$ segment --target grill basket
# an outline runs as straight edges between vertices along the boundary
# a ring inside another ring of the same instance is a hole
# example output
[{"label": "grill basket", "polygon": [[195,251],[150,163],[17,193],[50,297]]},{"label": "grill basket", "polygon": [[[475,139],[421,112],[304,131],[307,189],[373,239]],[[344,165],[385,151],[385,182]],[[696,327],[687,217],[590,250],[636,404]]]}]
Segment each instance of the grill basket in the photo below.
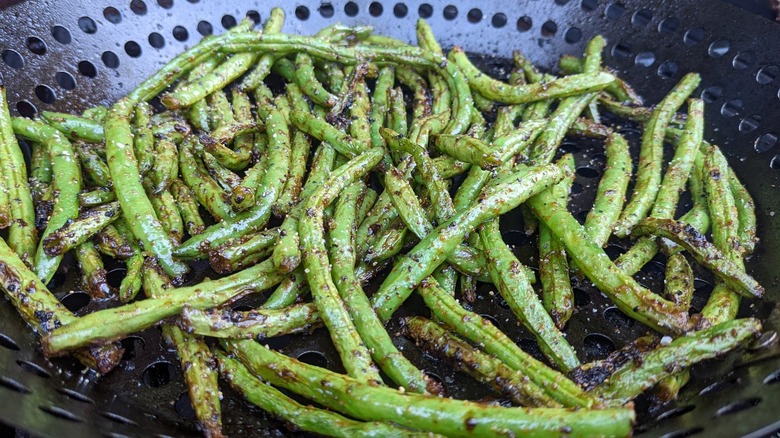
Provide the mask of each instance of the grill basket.
[{"label": "grill basket", "polygon": [[[378,33],[414,42],[414,22],[419,16],[427,19],[445,48],[457,44],[478,57],[480,66],[495,73],[505,72],[512,50],[521,49],[534,63],[553,71],[561,54],[580,55],[590,37],[602,33],[608,41],[604,62],[635,86],[647,103],[657,103],[685,72],[698,71],[704,79],[696,93],[707,102],[705,138],[721,146],[735,170],[756,199],[761,242],[748,264],[748,270],[768,288],[765,301],[743,301],[741,316],[756,316],[765,321],[766,333],[751,348],[694,366],[691,380],[676,401],[660,407],[643,398],[637,401],[638,421],[636,433],[641,436],[777,436],[780,429],[780,349],[775,341],[780,315],[773,303],[779,301],[780,223],[774,216],[780,212],[780,127],[780,26],[719,2],[556,0],[421,2],[413,0],[306,2],[298,0],[279,4],[288,15],[283,32],[308,34],[335,22],[372,25]],[[33,116],[44,110],[79,111],[96,104],[108,104],[125,94],[176,54],[198,42],[203,35],[223,32],[246,16],[263,23],[276,1],[223,2],[202,0],[63,1],[45,0],[21,2],[0,0],[0,79],[6,84],[13,115]],[[15,429],[42,436],[199,436],[175,353],[165,343],[155,327],[123,340],[126,354],[117,369],[99,378],[71,359],[45,360],[36,337],[8,304],[0,305],[0,421]],[[567,330],[568,338],[584,361],[601,358],[648,329],[626,317],[588,284],[575,284],[577,310]],[[251,406],[227,387],[223,387],[224,430],[229,436],[279,436],[292,433],[285,425]],[[603,171],[604,155],[598,143],[566,140],[562,147],[575,155],[578,169],[571,210],[583,218],[593,198],[598,175]],[[340,371],[338,357],[323,329],[308,336],[273,338],[269,343],[292,357]],[[489,395],[485,388],[421,353],[408,341],[398,338],[398,345],[419,365],[446,384],[451,396],[478,399]],[[483,289],[472,310],[487,316],[529,352],[539,352],[529,335],[516,325],[504,304]],[[67,272],[76,265],[66,260],[50,285],[67,306],[82,313],[95,307]],[[532,258],[527,239],[509,215],[502,223],[503,235],[523,259]],[[664,277],[661,263],[651,262],[639,275],[640,283],[657,288]],[[712,288],[712,279],[701,272],[692,307],[700,309]],[[621,131],[636,148],[641,131],[627,123]],[[118,267],[108,275],[117,283],[124,272]],[[201,266],[190,280],[199,281],[208,271]],[[401,311],[412,312],[422,304],[412,302]],[[621,252],[621,243],[607,249]]]}]

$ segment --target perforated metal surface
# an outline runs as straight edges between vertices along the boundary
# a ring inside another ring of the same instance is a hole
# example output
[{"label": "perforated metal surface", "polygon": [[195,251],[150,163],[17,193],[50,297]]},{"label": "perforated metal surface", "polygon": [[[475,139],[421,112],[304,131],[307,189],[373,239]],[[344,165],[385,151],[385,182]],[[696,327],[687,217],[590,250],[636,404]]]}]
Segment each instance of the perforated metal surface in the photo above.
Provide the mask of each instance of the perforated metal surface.
[{"label": "perforated metal surface", "polygon": [[[773,217],[780,212],[780,154],[777,123],[780,118],[780,27],[724,4],[708,2],[604,2],[593,0],[538,0],[510,2],[463,1],[448,3],[411,1],[353,2],[282,2],[288,18],[283,31],[309,34],[332,22],[373,25],[378,32],[413,42],[415,19],[427,18],[444,46],[461,45],[471,53],[487,55],[481,65],[498,72],[513,49],[519,49],[541,66],[552,70],[561,54],[580,54],[588,38],[600,32],[610,41],[604,61],[631,82],[650,104],[657,102],[686,71],[699,71],[704,79],[698,92],[707,103],[707,138],[723,147],[736,171],[756,197],[762,242],[747,267],[767,288],[767,301],[744,301],[742,315],[757,315],[777,329],[780,316],[770,303],[780,299],[776,266],[780,261],[780,223]],[[14,113],[30,116],[47,109],[78,111],[95,104],[108,104],[129,91],[171,57],[199,41],[202,35],[222,32],[247,15],[263,22],[276,2],[230,2],[173,0],[105,2],[57,2],[53,0],[19,3],[0,11],[0,72]],[[36,338],[7,304],[0,307],[0,421],[46,436],[153,435],[198,435],[176,358],[162,341],[158,329],[150,329],[123,342],[128,351],[118,369],[99,379],[69,359],[49,362],[38,351]],[[646,400],[638,402],[639,422],[637,432],[647,436],[731,436],[775,434],[780,426],[780,361],[777,345],[737,354],[695,366],[692,381],[676,403],[653,409]],[[583,360],[599,359],[646,330],[625,317],[587,284],[575,284],[577,311],[566,332]],[[563,148],[575,153],[578,169],[571,211],[583,218],[603,166],[604,154],[598,143],[567,141]],[[224,427],[227,434],[278,435],[289,432],[285,426],[246,404],[224,387]],[[338,370],[340,365],[326,334],[321,329],[310,336],[275,339],[271,344],[292,356]],[[448,367],[420,354],[412,344],[400,337],[396,341],[415,362],[444,382],[452,396],[478,399],[490,394],[484,387],[456,375]],[[527,333],[518,328],[497,296],[484,287],[472,309],[489,317],[528,351],[539,351]],[[62,271],[52,285],[70,307],[84,311],[93,306]],[[534,266],[533,253],[512,215],[501,221],[506,241],[516,244],[519,255]],[[640,273],[640,282],[657,288],[662,273],[653,262]],[[711,288],[708,277],[702,273],[693,307],[701,306]],[[636,147],[639,131],[627,124],[623,131]],[[414,300],[401,312],[415,312],[423,306]],[[608,249],[616,255],[626,247],[616,244]],[[114,272],[116,282],[123,272]]]}]

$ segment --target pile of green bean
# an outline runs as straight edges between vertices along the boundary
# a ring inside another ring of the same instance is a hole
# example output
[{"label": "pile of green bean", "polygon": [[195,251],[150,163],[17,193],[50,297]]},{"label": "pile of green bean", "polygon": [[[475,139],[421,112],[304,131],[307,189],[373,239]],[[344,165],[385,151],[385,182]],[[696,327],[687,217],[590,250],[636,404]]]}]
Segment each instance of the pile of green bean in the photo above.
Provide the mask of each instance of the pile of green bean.
[{"label": "pile of green bean", "polygon": [[[3,92],[0,111],[0,154],[2,161],[0,276],[2,289],[26,321],[39,332],[48,357],[71,353],[103,374],[113,369],[122,354],[117,340],[158,324],[178,351],[197,417],[206,436],[221,436],[219,376],[252,403],[303,430],[334,436],[440,435],[623,436],[631,434],[634,415],[630,401],[654,386],[672,398],[688,380],[687,367],[735,348],[762,330],[757,319],[735,319],[741,296],[760,297],[764,291],[743,266],[756,244],[754,203],[717,147],[703,140],[703,103],[691,96],[700,78],[691,72],[654,108],[645,108],[630,86],[600,65],[604,38],[592,38],[582,59],[564,56],[558,77],[540,72],[517,52],[508,80],[497,80],[480,71],[458,46],[445,55],[425,21],[417,22],[418,46],[373,34],[371,28],[333,25],[310,37],[280,34],[284,13],[275,9],[260,32],[247,21],[186,51],[109,108],[94,107],[79,115],[44,112],[38,120],[10,117]],[[585,276],[624,313],[655,330],[633,347],[633,360],[582,363],[562,332],[573,312],[572,275]],[[402,320],[402,332],[426,352],[451,362],[456,369],[486,384],[517,407],[492,406],[440,397],[442,387],[399,350],[384,325],[415,291],[430,311]],[[565,136],[603,138],[607,161],[593,207],[582,225],[567,210],[575,160],[557,151]],[[298,362],[256,342],[283,334],[304,333],[324,326],[332,338],[346,375]],[[490,322],[464,307],[480,283],[491,283],[521,323],[535,337],[546,360],[536,360]],[[108,308],[78,317],[66,309],[46,287],[67,251],[76,255],[84,289]],[[522,264],[501,237],[499,216],[521,207],[527,231],[538,234],[538,274]],[[643,125],[639,162],[633,164],[626,139],[601,121],[602,111]],[[691,315],[693,261],[712,272],[718,281],[702,313]],[[667,259],[665,290],[649,291],[631,276],[661,251]],[[181,285],[190,260],[208,260],[218,276],[196,284]],[[228,305],[246,294],[271,291],[263,305],[248,311],[233,311]],[[117,288],[107,283],[104,256],[124,261],[127,273]],[[613,238],[633,238],[633,246],[613,261],[602,248]],[[690,191],[693,207],[677,216],[680,193]],[[16,135],[31,144],[31,166],[27,169]],[[279,390],[295,392],[322,407],[303,406]],[[675,145],[672,161],[664,160],[664,143]],[[624,205],[634,165],[638,168],[630,198]],[[370,280],[379,286],[370,297],[362,289]],[[204,342],[205,337],[220,338],[217,349]]]}]

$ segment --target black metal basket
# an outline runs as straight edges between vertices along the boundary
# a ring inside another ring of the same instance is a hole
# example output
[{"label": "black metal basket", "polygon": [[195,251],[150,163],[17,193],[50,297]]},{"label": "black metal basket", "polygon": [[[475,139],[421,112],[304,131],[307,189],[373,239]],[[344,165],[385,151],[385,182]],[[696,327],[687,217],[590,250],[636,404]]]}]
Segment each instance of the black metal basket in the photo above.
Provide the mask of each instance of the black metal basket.
[{"label": "black metal basket", "polygon": [[[108,2],[39,0],[23,2],[9,1],[0,12],[0,76],[7,87],[13,113],[31,117],[43,110],[78,111],[96,104],[110,104],[175,55],[210,33],[221,33],[246,16],[262,22],[276,3],[288,13],[284,32],[309,34],[333,22],[371,25],[380,33],[413,42],[415,19],[425,17],[444,46],[460,45],[470,53],[485,55],[479,60],[484,68],[502,69],[512,50],[520,49],[534,62],[552,71],[562,54],[580,54],[590,36],[602,33],[609,42],[604,61],[634,85],[648,103],[656,103],[685,72],[698,71],[704,79],[697,93],[707,102],[705,137],[723,148],[734,168],[756,198],[761,242],[747,269],[768,288],[765,301],[743,301],[741,315],[762,317],[768,331],[753,348],[693,367],[692,380],[675,403],[657,408],[639,400],[637,433],[646,436],[776,436],[780,427],[780,361],[774,336],[780,317],[773,304],[780,299],[777,268],[780,264],[780,222],[773,217],[780,212],[780,127],[780,26],[719,2],[557,0],[425,2],[405,0],[309,2],[173,0]],[[98,378],[71,359],[46,360],[41,354],[36,337],[8,304],[0,306],[0,422],[38,436],[103,436],[198,435],[177,360],[155,327],[123,341],[125,356],[115,371]],[[577,284],[577,311],[567,330],[570,341],[585,360],[601,357],[644,332],[645,327],[626,318],[587,284]],[[283,435],[291,432],[283,424],[252,408],[226,386],[223,390],[224,431],[229,435]],[[575,154],[578,170],[571,208],[587,208],[603,165],[603,153],[595,143],[566,141],[563,147]],[[321,330],[309,336],[274,338],[273,346],[294,357],[338,370],[340,365],[326,333]],[[409,341],[397,339],[414,361],[446,383],[452,396],[479,398],[487,391],[419,352]],[[486,292],[474,303],[474,311],[487,315],[531,353],[536,346],[525,331],[505,322],[511,313]],[[72,264],[65,263],[51,286],[69,307],[83,312],[93,306],[67,273]],[[505,238],[523,251],[523,234],[512,229],[511,216],[502,223]],[[700,277],[693,306],[701,306],[711,288],[710,278]],[[663,276],[653,261],[642,272],[640,281],[651,284]],[[639,131],[628,125],[621,131],[636,143]],[[121,279],[121,268],[112,274]]]}]

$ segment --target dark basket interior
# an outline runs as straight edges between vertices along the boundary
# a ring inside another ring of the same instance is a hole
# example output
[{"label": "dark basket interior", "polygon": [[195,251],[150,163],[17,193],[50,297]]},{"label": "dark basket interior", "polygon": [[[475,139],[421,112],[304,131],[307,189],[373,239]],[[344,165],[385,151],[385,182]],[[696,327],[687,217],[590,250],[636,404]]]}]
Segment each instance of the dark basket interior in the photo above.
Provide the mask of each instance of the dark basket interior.
[{"label": "dark basket interior", "polygon": [[[764,318],[768,331],[776,330],[780,316],[772,303],[780,299],[776,267],[780,261],[780,223],[773,218],[780,209],[780,151],[776,121],[780,119],[780,26],[719,2],[557,0],[432,2],[404,1],[296,2],[280,3],[288,17],[283,31],[308,34],[334,22],[372,25],[377,32],[413,42],[415,19],[427,18],[445,48],[456,44],[479,56],[481,67],[500,73],[512,51],[519,48],[534,62],[552,71],[561,54],[580,55],[588,39],[599,32],[609,40],[604,61],[634,85],[649,104],[657,102],[685,72],[698,71],[704,79],[697,93],[706,101],[707,138],[723,148],[735,170],[756,198],[761,242],[747,269],[768,288],[765,301],[743,301],[742,315]],[[166,61],[210,33],[221,33],[246,16],[264,22],[275,2],[223,2],[200,0],[139,0],[116,2],[39,0],[18,3],[0,10],[0,79],[6,84],[13,114],[32,116],[43,110],[79,111],[96,104],[108,104],[129,91]],[[0,306],[0,422],[44,436],[131,436],[198,435],[177,360],[155,328],[125,339],[126,355],[117,370],[98,378],[70,359],[45,360],[37,346],[37,338],[8,305]],[[780,358],[769,333],[764,340],[770,346],[747,350],[695,366],[692,380],[676,402],[655,408],[640,399],[637,433],[644,436],[760,436],[776,434],[780,427]],[[577,311],[568,330],[570,340],[584,360],[599,358],[647,330],[627,318],[587,284],[577,284]],[[223,388],[224,430],[229,435],[279,435],[291,433],[284,425],[245,403],[228,388]],[[596,178],[603,169],[604,155],[597,143],[566,141],[563,147],[575,154],[578,170],[572,205],[573,213],[591,204]],[[310,336],[273,339],[273,345],[293,357],[338,369],[340,365],[326,334],[321,329]],[[407,340],[397,340],[414,361],[446,383],[452,396],[481,398],[486,390],[417,351]],[[484,289],[473,309],[487,315],[530,352],[537,348],[524,331],[508,323],[511,313]],[[74,265],[65,263],[51,285],[69,307],[83,311],[93,307],[66,271]],[[523,255],[525,241],[509,216],[502,224],[505,238]],[[663,273],[653,261],[640,273],[642,283],[656,286]],[[693,307],[700,306],[711,288],[711,279],[702,273]],[[636,146],[639,130],[627,124],[622,131]],[[112,275],[121,279],[121,268]]]}]

